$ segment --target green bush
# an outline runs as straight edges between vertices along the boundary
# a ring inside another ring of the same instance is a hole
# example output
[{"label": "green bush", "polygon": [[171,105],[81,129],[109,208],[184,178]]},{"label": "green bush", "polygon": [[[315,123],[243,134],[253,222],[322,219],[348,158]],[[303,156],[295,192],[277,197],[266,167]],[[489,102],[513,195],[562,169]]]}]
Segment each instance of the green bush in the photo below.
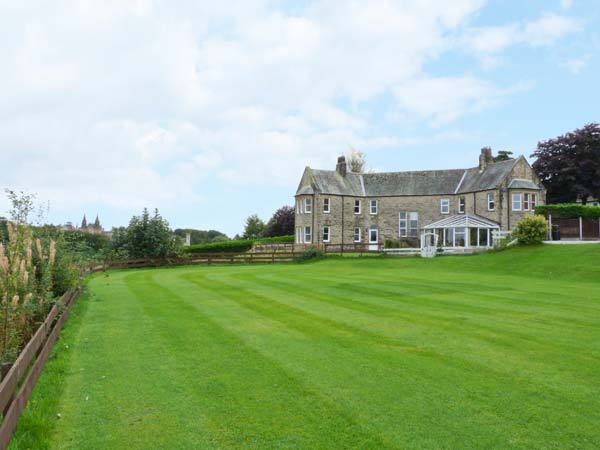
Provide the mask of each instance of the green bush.
[{"label": "green bush", "polygon": [[282,236],[267,238],[235,240],[194,245],[183,248],[183,252],[188,253],[241,253],[250,250],[254,244],[287,243],[293,243],[295,238],[294,235],[285,235],[287,236]]},{"label": "green bush", "polygon": [[186,253],[240,253],[245,252],[251,249],[254,243],[254,240],[234,240],[228,241],[194,245],[188,247],[184,247],[183,251]]},{"label": "green bush", "polygon": [[400,242],[399,240],[387,239],[384,242],[384,248],[389,249],[393,249],[400,248]]},{"label": "green bush", "polygon": [[261,238],[254,241],[255,244],[260,244],[281,243],[294,243],[295,241],[295,236],[293,235],[283,235],[285,236],[280,236],[265,238]]},{"label": "green bush", "polygon": [[555,218],[578,218],[580,217],[588,219],[596,219],[600,218],[600,206],[589,206],[576,203],[563,203],[561,204],[539,205],[535,209],[536,214],[546,216],[551,215]]},{"label": "green bush", "polygon": [[515,228],[511,233],[511,236],[517,239],[519,244],[526,245],[539,244],[546,239],[548,230],[548,223],[546,219],[539,215],[526,216],[518,222]]},{"label": "green bush", "polygon": [[318,259],[321,259],[325,257],[324,251],[320,248],[316,246],[308,246],[303,252],[296,256],[296,262],[305,262]]}]

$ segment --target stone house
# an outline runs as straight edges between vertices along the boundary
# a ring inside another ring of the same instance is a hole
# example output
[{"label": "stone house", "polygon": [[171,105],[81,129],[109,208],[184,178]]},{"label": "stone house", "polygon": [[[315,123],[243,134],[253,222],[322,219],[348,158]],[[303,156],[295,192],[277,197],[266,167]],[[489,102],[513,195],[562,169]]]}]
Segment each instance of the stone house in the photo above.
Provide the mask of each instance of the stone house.
[{"label": "stone house", "polygon": [[321,243],[340,245],[368,244],[375,249],[387,241],[395,241],[403,245],[418,246],[426,233],[438,236],[438,246],[445,247],[491,246],[492,230],[510,230],[524,216],[533,214],[536,205],[545,202],[545,192],[539,180],[524,156],[495,163],[490,148],[483,148],[477,167],[462,169],[358,174],[350,172],[344,156],[339,157],[336,170],[316,170],[306,166],[295,196],[295,222],[296,244]]}]

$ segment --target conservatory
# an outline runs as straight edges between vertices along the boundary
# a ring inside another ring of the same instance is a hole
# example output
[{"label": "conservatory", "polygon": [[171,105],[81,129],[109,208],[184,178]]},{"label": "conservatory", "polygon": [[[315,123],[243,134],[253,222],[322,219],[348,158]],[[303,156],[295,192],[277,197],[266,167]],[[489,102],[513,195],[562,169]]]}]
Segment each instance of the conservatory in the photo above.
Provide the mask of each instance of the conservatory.
[{"label": "conservatory", "polygon": [[476,215],[470,214],[462,214],[448,217],[424,227],[422,231],[421,240],[421,248],[434,246],[444,248],[468,248],[489,247],[493,247],[493,237],[492,232],[495,230],[499,231],[500,227],[497,223]]}]

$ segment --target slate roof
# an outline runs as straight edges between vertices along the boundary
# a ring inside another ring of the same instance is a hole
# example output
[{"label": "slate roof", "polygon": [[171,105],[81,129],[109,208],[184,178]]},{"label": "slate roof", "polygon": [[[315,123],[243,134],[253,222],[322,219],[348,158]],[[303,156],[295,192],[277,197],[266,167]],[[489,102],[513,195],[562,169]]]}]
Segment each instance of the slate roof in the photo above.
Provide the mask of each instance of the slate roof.
[{"label": "slate roof", "polygon": [[363,192],[361,179],[364,175],[352,173],[347,173],[345,177],[343,177],[335,171],[319,170],[309,169],[311,170],[316,187],[319,192],[335,195],[364,196],[366,192]]},{"label": "slate roof", "polygon": [[540,190],[541,188],[533,182],[531,180],[521,179],[513,179],[507,188],[512,189],[531,189]]},{"label": "slate roof", "polygon": [[396,196],[419,195],[447,195],[493,189],[497,187],[511,172],[518,159],[511,159],[506,161],[489,164],[485,170],[480,172],[479,168],[421,171],[355,174],[350,172],[343,177],[334,170],[317,170],[308,168],[312,186],[300,185],[295,195],[310,194],[316,191],[324,194],[356,196]]},{"label": "slate roof", "polygon": [[458,191],[460,193],[471,192],[492,189],[498,186],[507,175],[511,172],[517,161],[517,159],[511,159],[499,162],[488,165],[486,169],[482,172],[480,172],[478,167],[467,169],[467,174]]}]

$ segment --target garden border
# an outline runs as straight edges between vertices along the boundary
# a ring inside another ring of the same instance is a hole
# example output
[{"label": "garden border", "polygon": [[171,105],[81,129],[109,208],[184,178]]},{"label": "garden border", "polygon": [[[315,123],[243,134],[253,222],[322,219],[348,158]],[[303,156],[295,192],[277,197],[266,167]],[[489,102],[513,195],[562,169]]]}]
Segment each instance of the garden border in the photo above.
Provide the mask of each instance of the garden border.
[{"label": "garden border", "polygon": [[46,362],[64,324],[68,317],[73,306],[83,289],[81,287],[75,290],[71,289],[64,294],[52,308],[41,325],[22,351],[0,384],[0,411],[4,414],[0,428],[0,450],[6,449],[16,428],[19,419],[43,370]]}]

